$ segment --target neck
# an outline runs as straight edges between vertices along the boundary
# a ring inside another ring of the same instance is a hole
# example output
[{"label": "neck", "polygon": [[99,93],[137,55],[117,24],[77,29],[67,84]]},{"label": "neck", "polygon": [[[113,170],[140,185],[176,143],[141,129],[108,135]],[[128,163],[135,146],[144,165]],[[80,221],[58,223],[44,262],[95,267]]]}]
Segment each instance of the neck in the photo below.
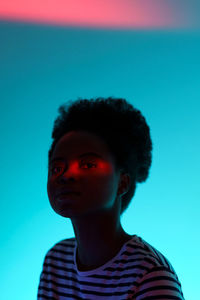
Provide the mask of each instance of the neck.
[{"label": "neck", "polygon": [[127,234],[122,228],[119,219],[117,223],[109,214],[102,216],[88,216],[84,219],[80,219],[72,220],[72,224],[74,229],[75,234],[77,243],[77,264],[79,270],[87,270],[96,268],[104,264],[117,255],[124,243],[131,239],[132,236]]}]

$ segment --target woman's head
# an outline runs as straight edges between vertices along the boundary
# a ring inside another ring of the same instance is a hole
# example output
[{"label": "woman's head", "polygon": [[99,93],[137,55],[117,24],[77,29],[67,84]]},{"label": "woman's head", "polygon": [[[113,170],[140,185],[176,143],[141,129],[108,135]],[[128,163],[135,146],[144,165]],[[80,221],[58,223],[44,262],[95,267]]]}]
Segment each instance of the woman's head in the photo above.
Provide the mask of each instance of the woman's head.
[{"label": "woman's head", "polygon": [[106,145],[113,159],[114,164],[117,171],[121,170],[130,175],[130,183],[128,192],[123,195],[121,201],[121,214],[125,211],[135,193],[137,182],[144,182],[148,177],[152,159],[152,143],[150,135],[150,129],[140,111],[136,109],[129,103],[125,99],[108,97],[110,98],[80,99],[64,104],[59,107],[60,116],[55,121],[52,134],[53,142],[48,154],[48,166],[51,159],[55,148],[58,143],[67,133],[80,131],[84,131],[93,134],[101,139]]},{"label": "woman's head", "polygon": [[[57,142],[52,155],[49,168],[47,189],[49,198],[51,205],[55,212],[63,216],[73,219],[79,217],[91,217],[95,219],[98,215],[112,215],[118,222],[121,209],[121,196],[125,194],[129,188],[130,182],[128,174],[122,173],[116,169],[114,158],[107,145],[100,137],[90,132],[77,130],[79,131],[71,131],[66,134]],[[66,194],[60,197],[61,192]]]}]

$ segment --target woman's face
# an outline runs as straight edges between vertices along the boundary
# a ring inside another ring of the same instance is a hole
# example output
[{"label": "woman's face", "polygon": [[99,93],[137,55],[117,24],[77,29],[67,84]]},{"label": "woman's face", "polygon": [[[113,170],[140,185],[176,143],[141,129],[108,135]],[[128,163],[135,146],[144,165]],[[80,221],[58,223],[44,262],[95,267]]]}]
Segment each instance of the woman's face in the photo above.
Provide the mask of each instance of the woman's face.
[{"label": "woman's face", "polygon": [[[61,138],[56,145],[49,164],[47,190],[50,203],[55,212],[64,217],[68,217],[85,216],[89,214],[102,213],[102,212],[114,209],[114,206],[118,190],[118,186],[120,178],[120,172],[117,172],[115,167],[114,160],[105,142],[100,137],[86,131],[71,131]],[[66,194],[62,197],[57,196],[63,189],[68,189],[77,192],[78,194]],[[95,153],[93,154],[86,154],[88,153]]]}]

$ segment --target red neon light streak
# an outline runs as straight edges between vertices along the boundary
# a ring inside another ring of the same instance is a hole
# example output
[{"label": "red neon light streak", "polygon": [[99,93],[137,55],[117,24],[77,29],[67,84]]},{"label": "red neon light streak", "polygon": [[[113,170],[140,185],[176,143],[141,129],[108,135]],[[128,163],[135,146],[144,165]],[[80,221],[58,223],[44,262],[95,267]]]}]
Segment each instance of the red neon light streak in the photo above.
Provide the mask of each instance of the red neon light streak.
[{"label": "red neon light streak", "polygon": [[142,28],[183,27],[187,24],[186,19],[183,19],[183,12],[181,15],[173,6],[173,1],[153,0],[28,0],[6,0],[0,4],[0,19],[24,21],[59,25],[89,27],[103,27],[138,28]]}]

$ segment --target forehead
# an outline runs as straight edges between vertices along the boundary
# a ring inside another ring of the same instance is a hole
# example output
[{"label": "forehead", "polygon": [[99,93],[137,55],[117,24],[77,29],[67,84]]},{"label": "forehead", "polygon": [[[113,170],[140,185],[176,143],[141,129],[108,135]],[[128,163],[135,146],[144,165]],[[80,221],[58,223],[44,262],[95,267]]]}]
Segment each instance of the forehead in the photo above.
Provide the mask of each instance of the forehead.
[{"label": "forehead", "polygon": [[62,137],[61,138],[57,143],[53,152],[52,157],[52,158],[59,155],[64,157],[81,155],[82,153],[91,151],[100,154],[104,157],[110,159],[108,160],[113,160],[112,156],[106,143],[102,138],[92,133],[85,131],[70,131]]}]

